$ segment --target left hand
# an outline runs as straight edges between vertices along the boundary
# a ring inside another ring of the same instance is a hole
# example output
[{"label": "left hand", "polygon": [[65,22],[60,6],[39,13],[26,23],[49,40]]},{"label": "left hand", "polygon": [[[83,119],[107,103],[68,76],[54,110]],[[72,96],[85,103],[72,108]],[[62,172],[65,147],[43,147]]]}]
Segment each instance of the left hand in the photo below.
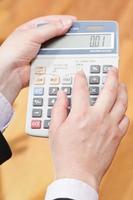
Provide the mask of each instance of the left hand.
[{"label": "left hand", "polygon": [[[7,39],[2,45],[0,48],[0,91],[8,100],[11,104],[12,104],[19,93],[21,89],[27,86],[29,81],[30,66],[30,62],[34,59],[38,52],[41,46],[41,44],[50,39],[57,36],[65,34],[71,26],[74,20],[75,22],[76,18],[77,17],[69,16],[60,16],[56,15],[58,16],[48,16],[35,19],[17,28]],[[42,24],[42,25],[38,27],[37,24]],[[48,24],[44,25],[43,24],[45,23],[48,22]]]}]

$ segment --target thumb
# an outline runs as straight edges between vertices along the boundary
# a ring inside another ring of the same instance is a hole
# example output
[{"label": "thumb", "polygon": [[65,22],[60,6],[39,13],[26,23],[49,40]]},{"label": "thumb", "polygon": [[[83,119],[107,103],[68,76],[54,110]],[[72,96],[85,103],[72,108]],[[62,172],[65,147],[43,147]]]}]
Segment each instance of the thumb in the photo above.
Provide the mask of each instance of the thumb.
[{"label": "thumb", "polygon": [[67,112],[68,114],[67,109],[68,103],[66,94],[62,91],[59,91],[57,96],[57,100],[52,110],[52,116],[50,129],[52,130],[53,128],[54,130],[59,128],[64,121],[65,121],[67,117]]},{"label": "thumb", "polygon": [[52,23],[45,24],[41,26],[39,26],[35,28],[30,29],[26,31],[26,37],[30,39],[29,41],[30,41],[40,44],[40,45],[45,42],[52,38],[65,34],[72,25],[73,22],[72,19],[64,19],[62,22],[61,20],[56,22]]}]

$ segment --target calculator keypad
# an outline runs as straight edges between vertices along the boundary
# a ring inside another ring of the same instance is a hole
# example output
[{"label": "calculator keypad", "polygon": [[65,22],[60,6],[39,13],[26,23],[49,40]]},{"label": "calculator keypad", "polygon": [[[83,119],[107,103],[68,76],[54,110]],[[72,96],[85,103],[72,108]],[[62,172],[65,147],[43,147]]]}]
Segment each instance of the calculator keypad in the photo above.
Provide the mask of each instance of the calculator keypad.
[{"label": "calculator keypad", "polygon": [[[46,68],[41,66],[37,66],[34,71],[35,77],[33,83],[33,89],[32,108],[31,119],[32,117],[31,124],[31,129],[49,129],[51,117],[52,109],[56,101],[58,92],[61,88],[66,94],[68,98],[68,113],[70,112],[71,106],[72,85],[74,80],[74,74],[66,74],[62,75],[58,74],[51,74],[47,76],[46,75]],[[90,65],[88,69],[88,75],[86,72],[86,74],[88,81],[88,89],[90,93],[90,99],[89,97],[90,105],[93,106],[94,105],[100,92],[101,88],[103,88],[103,86],[105,82],[107,77],[107,73],[110,68],[114,66],[111,65]],[[46,87],[46,83],[48,84]]]}]

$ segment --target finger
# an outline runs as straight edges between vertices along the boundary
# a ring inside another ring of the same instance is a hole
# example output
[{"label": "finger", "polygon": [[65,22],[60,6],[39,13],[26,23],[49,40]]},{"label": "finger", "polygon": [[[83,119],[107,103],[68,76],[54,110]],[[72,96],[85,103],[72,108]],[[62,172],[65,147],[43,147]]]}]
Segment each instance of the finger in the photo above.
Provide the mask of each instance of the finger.
[{"label": "finger", "polygon": [[76,17],[75,16],[67,15],[52,15],[48,16],[43,16],[32,20],[23,24],[16,29],[17,30],[25,30],[37,27],[39,24],[52,23],[62,21],[62,22],[66,21],[70,19],[70,20],[75,21],[76,19]]},{"label": "finger", "polygon": [[127,109],[128,103],[128,99],[126,86],[124,84],[120,84],[119,86],[117,99],[112,109],[111,114],[111,115],[113,118],[117,123],[120,122],[123,117],[124,116]]},{"label": "finger", "polygon": [[124,116],[124,117],[121,121],[119,125],[119,128],[121,131],[123,137],[126,133],[129,126],[130,122],[129,118],[126,116]]},{"label": "finger", "polygon": [[57,96],[57,100],[52,110],[51,126],[52,129],[58,129],[58,127],[60,127],[62,123],[66,120],[67,116],[68,111],[67,113],[67,111],[68,103],[66,95],[63,91],[59,91]]},{"label": "finger", "polygon": [[25,34],[23,34],[23,37],[27,38],[28,40],[36,43],[41,44],[48,40],[57,36],[59,36],[65,34],[72,25],[72,20],[68,20],[64,21],[64,23],[60,22],[59,22],[51,24],[46,24],[48,25],[38,27],[35,29],[31,29],[25,32]]},{"label": "finger", "polygon": [[108,74],[107,79],[105,83],[104,87],[100,94],[94,107],[94,109],[99,110],[99,112],[104,114],[104,115],[110,111],[113,105],[114,104],[117,97],[118,89],[118,71],[115,67],[111,69]]},{"label": "finger", "polygon": [[81,71],[77,73],[75,77],[73,88],[72,97],[72,105],[71,112],[79,113],[79,112],[81,113],[87,110],[88,108],[89,110],[89,92],[87,80],[85,74],[84,75],[83,71]]}]

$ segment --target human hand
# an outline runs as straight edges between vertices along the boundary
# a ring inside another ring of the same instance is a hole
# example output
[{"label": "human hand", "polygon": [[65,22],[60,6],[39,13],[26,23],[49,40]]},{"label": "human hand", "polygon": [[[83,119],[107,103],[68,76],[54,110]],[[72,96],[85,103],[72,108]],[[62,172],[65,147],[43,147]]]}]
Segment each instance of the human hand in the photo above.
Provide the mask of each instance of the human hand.
[{"label": "human hand", "polygon": [[[27,86],[29,81],[30,66],[30,62],[34,59],[38,52],[41,46],[41,44],[50,39],[57,36],[65,34],[71,26],[72,24],[76,19],[74,16],[60,16],[56,15],[58,16],[49,16],[38,18],[26,23],[23,25],[17,28],[7,39],[2,45],[0,48],[0,91],[9,101],[12,104],[22,88]],[[48,22],[48,24],[43,25],[43,24]],[[42,26],[37,26],[39,24]]]},{"label": "human hand", "polygon": [[87,183],[91,186],[98,191],[101,180],[112,161],[118,147],[118,146],[126,132],[129,125],[129,119],[125,114],[127,107],[128,98],[127,97],[127,90],[125,85],[118,82],[118,74],[117,69],[113,68],[109,73],[105,85],[98,98],[96,103],[93,107],[89,105],[89,97],[88,86],[86,78],[84,74],[80,72],[76,75],[74,84],[73,88],[72,99],[72,105],[71,110],[69,114],[67,114],[67,108],[68,104],[66,95],[61,90],[58,94],[57,100],[53,109],[52,114],[52,119],[49,133],[52,155],[55,169],[55,173],[56,179],[65,178],[73,178],[81,180]]}]

